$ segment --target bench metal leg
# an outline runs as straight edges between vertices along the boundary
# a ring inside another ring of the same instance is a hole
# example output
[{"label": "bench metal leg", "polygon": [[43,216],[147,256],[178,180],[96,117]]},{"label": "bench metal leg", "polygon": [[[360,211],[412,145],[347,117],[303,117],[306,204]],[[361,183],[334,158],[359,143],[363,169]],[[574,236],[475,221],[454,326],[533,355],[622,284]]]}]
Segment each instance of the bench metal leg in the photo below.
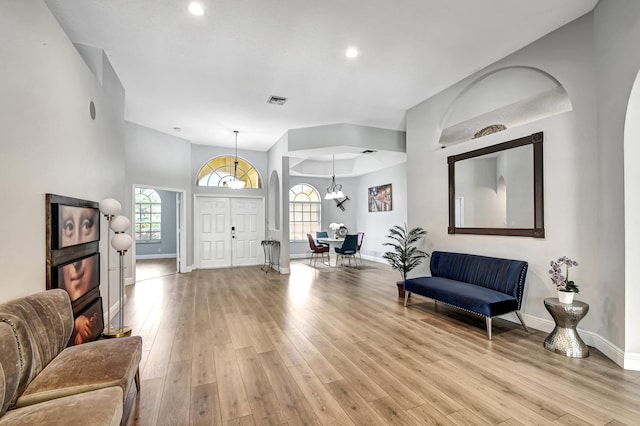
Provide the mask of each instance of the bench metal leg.
[{"label": "bench metal leg", "polygon": [[405,308],[407,305],[408,299],[410,295],[410,292],[409,291],[405,291],[404,304]]},{"label": "bench metal leg", "polygon": [[487,331],[488,340],[492,340],[492,318],[490,317],[485,317],[486,321],[486,325]]},{"label": "bench metal leg", "polygon": [[515,312],[523,327],[526,333],[527,332],[528,334],[528,329],[523,320],[523,318],[520,312],[521,311],[515,311]]}]

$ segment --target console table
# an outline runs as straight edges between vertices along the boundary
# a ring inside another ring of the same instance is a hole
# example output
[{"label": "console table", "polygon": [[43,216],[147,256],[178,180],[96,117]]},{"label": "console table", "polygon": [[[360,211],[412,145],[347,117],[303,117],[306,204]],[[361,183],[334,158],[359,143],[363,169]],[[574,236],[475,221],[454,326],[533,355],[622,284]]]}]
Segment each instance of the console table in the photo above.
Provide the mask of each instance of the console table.
[{"label": "console table", "polygon": [[575,301],[571,304],[566,304],[560,303],[558,298],[548,298],[544,300],[545,306],[553,318],[556,324],[554,329],[544,341],[545,348],[549,350],[569,357],[578,358],[589,357],[589,351],[588,347],[580,337],[577,332],[576,328],[578,323],[587,313],[589,309],[589,305],[583,302]]},{"label": "console table", "polygon": [[263,271],[266,266],[266,274],[270,271],[273,266],[277,266],[277,270],[279,270],[280,244],[280,242],[275,240],[262,240],[261,244],[263,248],[265,261],[261,268]]}]

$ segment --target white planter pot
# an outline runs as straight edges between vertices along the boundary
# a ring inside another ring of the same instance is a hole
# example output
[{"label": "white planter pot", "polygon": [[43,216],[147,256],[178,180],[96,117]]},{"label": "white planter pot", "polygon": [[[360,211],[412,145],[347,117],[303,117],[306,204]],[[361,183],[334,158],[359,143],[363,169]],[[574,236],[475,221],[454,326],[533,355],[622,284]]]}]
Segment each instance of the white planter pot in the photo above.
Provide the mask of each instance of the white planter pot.
[{"label": "white planter pot", "polygon": [[558,290],[558,298],[560,303],[567,304],[572,304],[574,297],[575,292],[570,292],[562,291]]}]

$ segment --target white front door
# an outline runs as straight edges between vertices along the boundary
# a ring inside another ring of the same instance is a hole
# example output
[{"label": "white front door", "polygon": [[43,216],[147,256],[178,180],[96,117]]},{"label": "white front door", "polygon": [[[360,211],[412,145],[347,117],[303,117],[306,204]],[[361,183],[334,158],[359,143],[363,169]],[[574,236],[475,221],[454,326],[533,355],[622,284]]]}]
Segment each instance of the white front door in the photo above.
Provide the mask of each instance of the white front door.
[{"label": "white front door", "polygon": [[214,268],[236,266],[257,265],[264,263],[264,256],[260,243],[264,236],[264,201],[260,198],[229,198],[196,196],[195,226],[196,268]]},{"label": "white front door", "polygon": [[264,256],[260,243],[264,236],[264,221],[263,219],[264,211],[262,199],[250,198],[231,198],[232,226],[232,266],[241,266],[262,264]]}]

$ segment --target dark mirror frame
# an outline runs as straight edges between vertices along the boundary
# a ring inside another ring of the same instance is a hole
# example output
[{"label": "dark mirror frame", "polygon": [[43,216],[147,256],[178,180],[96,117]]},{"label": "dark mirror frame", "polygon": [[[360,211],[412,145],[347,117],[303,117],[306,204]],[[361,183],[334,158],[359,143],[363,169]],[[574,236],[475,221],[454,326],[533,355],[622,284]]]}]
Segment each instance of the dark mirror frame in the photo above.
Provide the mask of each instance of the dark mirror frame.
[{"label": "dark mirror frame", "polygon": [[[515,236],[525,236],[539,238],[545,238],[544,219],[543,166],[543,133],[539,132],[528,136],[461,154],[448,157],[449,191],[449,221],[448,234],[469,234]],[[479,228],[455,227],[455,162],[527,145],[533,145],[534,194],[534,228]]]}]

